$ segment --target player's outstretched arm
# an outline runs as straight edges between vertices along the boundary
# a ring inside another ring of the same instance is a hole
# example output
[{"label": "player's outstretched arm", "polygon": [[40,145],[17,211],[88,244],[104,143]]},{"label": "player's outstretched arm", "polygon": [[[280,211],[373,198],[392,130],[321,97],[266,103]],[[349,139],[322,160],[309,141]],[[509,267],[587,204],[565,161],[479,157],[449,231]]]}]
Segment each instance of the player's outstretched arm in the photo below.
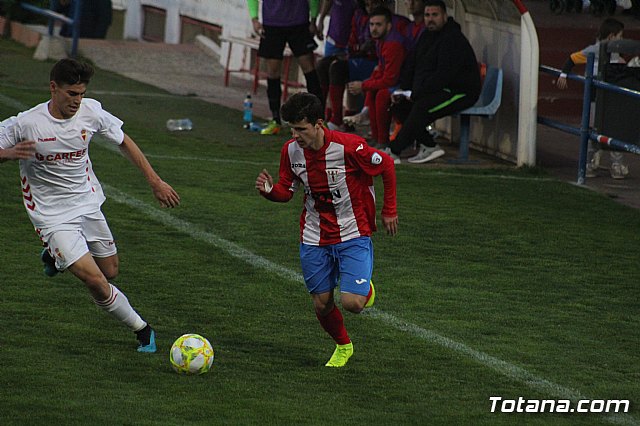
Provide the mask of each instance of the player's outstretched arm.
[{"label": "player's outstretched arm", "polygon": [[130,160],[143,174],[152,189],[154,196],[160,203],[161,207],[174,207],[178,206],[180,202],[180,198],[176,191],[168,184],[162,180],[152,167],[136,143],[125,133],[120,149],[124,156]]},{"label": "player's outstretched arm", "polygon": [[4,149],[0,148],[0,162],[4,162],[10,160],[15,160],[28,159],[34,156],[36,151],[35,146],[35,141],[24,141],[19,143],[12,147]]}]

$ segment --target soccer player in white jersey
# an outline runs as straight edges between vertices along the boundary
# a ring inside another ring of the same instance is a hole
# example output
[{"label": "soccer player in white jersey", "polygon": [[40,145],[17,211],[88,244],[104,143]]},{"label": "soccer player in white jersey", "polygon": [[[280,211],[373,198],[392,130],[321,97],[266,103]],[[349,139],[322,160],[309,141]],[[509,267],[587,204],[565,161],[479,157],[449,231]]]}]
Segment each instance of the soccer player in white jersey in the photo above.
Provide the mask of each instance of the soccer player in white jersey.
[{"label": "soccer player in white jersey", "polygon": [[103,109],[99,102],[83,97],[94,71],[90,65],[71,59],[62,59],[53,66],[50,75],[50,100],[5,121],[0,136],[0,162],[18,159],[22,185],[23,201],[29,217],[46,249],[42,260],[51,262],[50,268],[61,271],[68,270],[85,284],[97,305],[130,328],[137,335],[139,352],[156,352],[155,333],[148,323],[133,309],[125,295],[111,281],[117,276],[119,263],[116,247],[111,232],[101,211],[101,206],[105,199],[99,182],[93,172],[88,153],[89,142],[94,134],[98,133],[112,143],[119,146],[121,151],[142,173],[162,207],[176,207],[181,199],[175,190],[158,176],[134,141],[120,129],[123,122]]},{"label": "soccer player in white jersey", "polygon": [[353,345],[345,327],[341,312],[334,302],[334,290],[340,280],[341,302],[343,308],[356,314],[373,305],[375,292],[371,279],[373,268],[373,248],[370,236],[376,229],[376,212],[373,181],[374,176],[382,175],[384,190],[384,203],[382,211],[382,222],[388,234],[397,234],[398,220],[396,209],[396,180],[393,160],[387,154],[370,147],[364,139],[356,135],[327,130],[323,124],[323,110],[319,99],[314,94],[298,93],[290,98],[281,108],[282,118],[290,123],[293,138],[285,143],[281,151],[279,178],[276,184],[266,169],[256,179],[255,186],[262,196],[274,202],[288,202],[301,185],[304,191],[304,206],[300,219],[301,235],[300,254],[304,280],[312,299],[317,317],[322,327],[336,341],[336,348],[326,367],[343,367],[353,353]]}]

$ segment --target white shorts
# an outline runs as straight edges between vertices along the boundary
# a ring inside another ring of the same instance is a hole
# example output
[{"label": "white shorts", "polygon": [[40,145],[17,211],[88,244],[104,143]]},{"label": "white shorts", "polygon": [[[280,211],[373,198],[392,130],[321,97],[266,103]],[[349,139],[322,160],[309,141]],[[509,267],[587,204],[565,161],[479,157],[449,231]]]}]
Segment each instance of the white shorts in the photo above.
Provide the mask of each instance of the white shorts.
[{"label": "white shorts", "polygon": [[56,267],[61,271],[66,269],[87,253],[90,252],[92,256],[100,258],[108,257],[116,254],[117,250],[114,240],[103,213],[100,211],[79,217],[67,223],[57,225],[47,228],[36,230],[47,249],[56,262]]}]

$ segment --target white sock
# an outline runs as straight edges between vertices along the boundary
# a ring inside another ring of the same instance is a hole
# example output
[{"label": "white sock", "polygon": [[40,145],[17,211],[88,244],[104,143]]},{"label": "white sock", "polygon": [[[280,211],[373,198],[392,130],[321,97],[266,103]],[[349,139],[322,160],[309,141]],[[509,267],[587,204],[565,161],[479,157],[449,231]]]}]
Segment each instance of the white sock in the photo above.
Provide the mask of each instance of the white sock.
[{"label": "white sock", "polygon": [[117,287],[110,283],[110,295],[105,301],[99,301],[95,300],[96,305],[113,316],[113,317],[127,325],[130,329],[136,332],[144,328],[147,324],[131,306],[126,296]]}]

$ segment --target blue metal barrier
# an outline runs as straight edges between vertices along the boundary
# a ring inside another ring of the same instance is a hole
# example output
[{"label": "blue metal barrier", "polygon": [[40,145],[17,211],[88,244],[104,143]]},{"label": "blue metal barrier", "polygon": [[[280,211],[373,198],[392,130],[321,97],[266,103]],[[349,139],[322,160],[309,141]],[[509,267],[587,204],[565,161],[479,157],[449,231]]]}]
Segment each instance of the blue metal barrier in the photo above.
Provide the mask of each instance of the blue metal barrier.
[{"label": "blue metal barrier", "polygon": [[57,9],[58,2],[55,0],[50,0],[50,4],[49,9],[43,9],[28,3],[22,2],[21,7],[32,12],[49,18],[48,31],[49,36],[53,36],[55,20],[70,25],[72,29],[72,46],[70,56],[74,58],[77,56],[77,51],[79,35],[79,27],[81,11],[81,4],[82,0],[73,0],[73,19],[54,11]]},{"label": "blue metal barrier", "polygon": [[[640,92],[622,87],[595,79],[593,73],[595,55],[591,52],[587,58],[586,73],[584,77],[576,74],[567,74],[567,79],[578,81],[584,84],[583,105],[581,123],[579,128],[554,120],[540,116],[539,115],[536,122],[562,131],[580,136],[580,149],[577,184],[582,185],[585,181],[587,152],[589,139],[604,145],[635,154],[640,154],[640,146],[596,133],[590,126],[590,119],[592,92],[592,88],[595,87],[640,99]],[[562,72],[561,70],[543,65],[540,65],[540,71],[556,76],[559,76]]]}]

